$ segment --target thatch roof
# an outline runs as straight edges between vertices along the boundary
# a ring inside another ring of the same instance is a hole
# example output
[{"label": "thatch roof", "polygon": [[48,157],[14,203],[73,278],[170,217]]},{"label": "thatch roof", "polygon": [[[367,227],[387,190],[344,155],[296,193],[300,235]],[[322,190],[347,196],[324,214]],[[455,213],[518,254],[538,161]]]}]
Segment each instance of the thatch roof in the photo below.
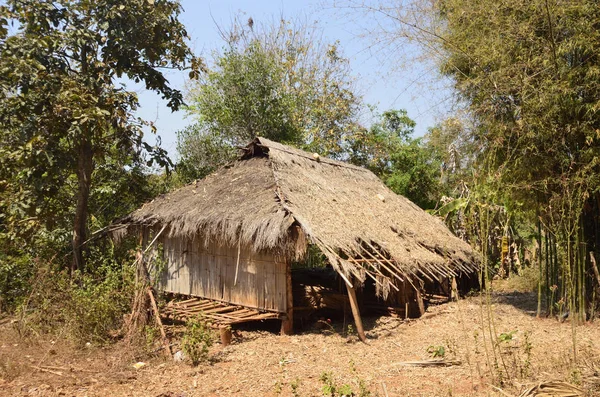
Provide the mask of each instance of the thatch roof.
[{"label": "thatch roof", "polygon": [[201,236],[205,241],[214,240],[235,246],[239,243],[252,246],[255,251],[267,250],[274,251],[291,259],[301,257],[309,242],[316,244],[327,257],[334,268],[345,278],[363,281],[368,276],[376,280],[380,291],[386,296],[394,280],[443,277],[462,272],[472,272],[477,268],[473,252],[468,244],[453,235],[440,220],[428,214],[407,199],[392,192],[371,172],[363,168],[325,158],[317,158],[312,154],[261,138],[256,138],[244,151],[239,160],[207,177],[156,199],[129,215],[124,221],[129,224],[166,225],[171,235]]}]

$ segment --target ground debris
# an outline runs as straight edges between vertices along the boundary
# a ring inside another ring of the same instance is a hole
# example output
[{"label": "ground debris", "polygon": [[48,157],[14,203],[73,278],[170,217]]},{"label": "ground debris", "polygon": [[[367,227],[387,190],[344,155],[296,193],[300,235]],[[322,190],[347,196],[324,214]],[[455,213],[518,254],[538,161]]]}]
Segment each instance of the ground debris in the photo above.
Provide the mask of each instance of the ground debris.
[{"label": "ground debris", "polygon": [[519,395],[519,397],[581,397],[585,396],[585,392],[581,389],[571,384],[560,381],[548,381],[546,382],[541,382],[529,388]]}]

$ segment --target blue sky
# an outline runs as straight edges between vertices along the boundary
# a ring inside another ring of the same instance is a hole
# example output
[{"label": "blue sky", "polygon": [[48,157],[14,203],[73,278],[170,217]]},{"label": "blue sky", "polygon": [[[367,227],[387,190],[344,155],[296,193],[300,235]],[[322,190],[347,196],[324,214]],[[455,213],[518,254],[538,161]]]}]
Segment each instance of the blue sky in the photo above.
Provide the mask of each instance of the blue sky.
[{"label": "blue sky", "polygon": [[[421,81],[429,81],[436,73],[418,65],[407,70],[399,66],[402,59],[386,54],[385,60],[369,51],[370,40],[360,37],[360,28],[356,21],[351,20],[340,10],[329,7],[323,1],[303,0],[205,0],[201,1],[181,0],[184,11],[180,18],[185,25],[191,38],[191,46],[196,54],[210,61],[211,51],[221,48],[223,44],[218,34],[217,25],[228,27],[232,18],[237,14],[242,13],[253,18],[256,23],[270,21],[282,15],[286,18],[302,17],[310,21],[316,21],[323,30],[323,39],[328,42],[339,40],[341,49],[350,62],[353,73],[357,78],[357,87],[365,102],[376,106],[381,111],[392,108],[404,108],[417,123],[416,135],[422,135],[448,107],[447,94],[438,84],[422,86]],[[183,111],[172,113],[157,95],[141,88],[129,85],[138,92],[141,105],[137,115],[147,120],[155,122],[163,146],[173,158],[177,158],[176,147],[176,132],[192,122]],[[174,88],[184,89],[187,72],[172,71],[166,75]],[[147,133],[147,141],[153,143],[156,138]]]}]

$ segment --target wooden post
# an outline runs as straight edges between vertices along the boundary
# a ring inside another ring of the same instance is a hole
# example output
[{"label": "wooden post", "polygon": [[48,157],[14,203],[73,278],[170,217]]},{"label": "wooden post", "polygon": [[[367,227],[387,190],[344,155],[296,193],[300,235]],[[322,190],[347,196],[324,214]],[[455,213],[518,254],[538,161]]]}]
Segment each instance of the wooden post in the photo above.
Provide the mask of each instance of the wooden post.
[{"label": "wooden post", "polygon": [[293,297],[292,274],[291,263],[288,261],[286,261],[286,317],[282,320],[281,327],[281,335],[293,335]]},{"label": "wooden post", "polygon": [[140,227],[139,238],[139,246],[136,252],[136,257],[135,262],[136,266],[135,273],[135,286],[137,287],[141,281],[140,278],[141,265],[143,258],[143,231],[142,227]]},{"label": "wooden post", "polygon": [[457,284],[456,278],[455,276],[451,276],[451,287],[450,300],[453,301],[458,301],[459,299],[458,285]]},{"label": "wooden post", "polygon": [[231,343],[232,337],[232,333],[231,326],[225,326],[220,328],[220,334],[221,342],[224,347],[229,345]]},{"label": "wooden post", "polygon": [[419,317],[423,316],[425,314],[425,310],[424,301],[420,291],[420,289],[415,288],[415,295],[416,303],[419,315]]},{"label": "wooden post", "polygon": [[172,358],[172,353],[170,347],[169,341],[166,334],[164,327],[160,318],[160,314],[153,294],[152,288],[148,287],[147,292],[149,296],[151,304],[155,317],[155,319],[159,328],[161,335],[165,354],[168,358]]},{"label": "wooden post", "polygon": [[360,315],[359,307],[355,291],[354,286],[346,281],[346,285],[348,293],[350,303],[357,330],[358,335],[361,341],[366,342],[366,337]]}]

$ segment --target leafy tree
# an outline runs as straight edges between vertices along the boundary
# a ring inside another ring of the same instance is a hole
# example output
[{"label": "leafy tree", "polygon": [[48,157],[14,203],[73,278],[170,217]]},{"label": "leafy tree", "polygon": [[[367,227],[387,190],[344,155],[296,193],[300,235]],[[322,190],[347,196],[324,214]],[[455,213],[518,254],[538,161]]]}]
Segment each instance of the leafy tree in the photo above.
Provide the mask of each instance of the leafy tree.
[{"label": "leafy tree", "polygon": [[178,132],[178,144],[177,149],[182,160],[178,163],[177,170],[177,175],[180,180],[185,183],[189,182],[195,179],[200,179],[215,171],[218,167],[227,163],[235,158],[236,150],[224,136],[203,130],[201,123],[195,123]]},{"label": "leafy tree", "polygon": [[223,33],[225,44],[223,50],[213,54],[214,62],[209,71],[190,86],[188,111],[196,118],[198,125],[183,131],[179,137],[179,147],[183,163],[191,163],[205,155],[212,160],[214,145],[224,143],[230,147],[243,145],[258,135],[277,141],[292,144],[330,156],[343,157],[345,139],[356,130],[356,123],[360,102],[354,91],[353,80],[349,72],[348,61],[341,56],[337,43],[325,44],[318,35],[318,30],[303,23],[283,21],[272,25],[262,25],[252,22],[244,25],[238,17],[231,29]]},{"label": "leafy tree", "polygon": [[383,180],[393,191],[406,197],[425,209],[434,208],[442,193],[440,181],[440,160],[435,151],[428,147],[424,138],[412,138],[416,123],[409,118],[405,110],[389,110],[382,113],[369,129],[360,132],[350,141],[349,159],[352,163],[363,166],[371,170]]},{"label": "leafy tree", "polygon": [[200,64],[186,45],[187,32],[177,17],[181,11],[180,3],[174,0],[82,1],[75,0],[37,1],[8,0],[0,9],[0,181],[4,189],[0,196],[3,234],[27,236],[23,229],[33,232],[43,225],[52,230],[56,221],[69,214],[64,209],[75,195],[76,201],[72,231],[73,269],[83,267],[82,245],[86,241],[90,194],[93,189],[94,170],[109,164],[117,169],[126,166],[136,166],[143,161],[143,150],[149,152],[150,160],[168,167],[169,161],[162,149],[148,146],[142,139],[143,121],[133,117],[138,106],[137,95],[116,84],[122,76],[141,83],[167,100],[170,108],[177,110],[183,103],[182,94],[171,87],[162,72],[163,68],[190,68],[191,78],[197,75]]}]

